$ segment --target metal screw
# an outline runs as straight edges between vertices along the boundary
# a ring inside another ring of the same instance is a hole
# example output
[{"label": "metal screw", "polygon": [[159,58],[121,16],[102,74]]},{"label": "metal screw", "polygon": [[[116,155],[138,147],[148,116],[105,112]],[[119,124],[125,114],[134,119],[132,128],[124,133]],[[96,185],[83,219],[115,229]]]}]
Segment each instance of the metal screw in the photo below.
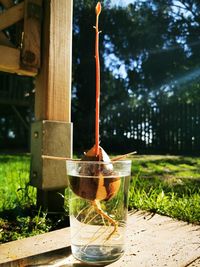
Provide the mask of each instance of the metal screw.
[{"label": "metal screw", "polygon": [[34,171],[32,174],[33,179],[34,178],[37,178],[37,172]]},{"label": "metal screw", "polygon": [[39,137],[39,133],[37,132],[38,131],[34,132],[34,138],[38,138]]}]

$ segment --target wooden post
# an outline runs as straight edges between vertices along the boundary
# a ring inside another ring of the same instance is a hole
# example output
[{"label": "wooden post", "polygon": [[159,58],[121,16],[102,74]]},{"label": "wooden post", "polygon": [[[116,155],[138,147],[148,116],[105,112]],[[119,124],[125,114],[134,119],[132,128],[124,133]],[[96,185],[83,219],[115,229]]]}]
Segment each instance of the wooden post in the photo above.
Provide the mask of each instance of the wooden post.
[{"label": "wooden post", "polygon": [[42,35],[42,48],[41,69],[36,79],[35,114],[36,122],[32,124],[31,151],[32,156],[31,179],[31,183],[38,187],[37,196],[37,204],[51,212],[56,212],[61,211],[64,201],[62,197],[58,193],[64,193],[64,188],[67,184],[65,162],[61,162],[50,159],[44,159],[40,156],[45,153],[51,156],[72,157],[72,141],[71,108],[71,68],[72,46],[72,0],[44,0],[43,28]]}]

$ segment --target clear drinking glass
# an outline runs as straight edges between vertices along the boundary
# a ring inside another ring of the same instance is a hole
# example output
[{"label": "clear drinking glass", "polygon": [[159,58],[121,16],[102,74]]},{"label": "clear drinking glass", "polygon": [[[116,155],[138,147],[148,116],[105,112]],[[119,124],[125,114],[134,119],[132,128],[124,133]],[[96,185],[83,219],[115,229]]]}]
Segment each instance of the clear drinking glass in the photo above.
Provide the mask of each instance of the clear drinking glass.
[{"label": "clear drinking glass", "polygon": [[131,169],[131,160],[123,160],[121,161],[106,162],[94,161],[67,161],[67,174],[70,188],[69,203],[71,238],[71,243],[72,253],[76,259],[92,264],[105,264],[115,261],[121,257],[124,253],[126,224],[128,207],[128,193]]}]

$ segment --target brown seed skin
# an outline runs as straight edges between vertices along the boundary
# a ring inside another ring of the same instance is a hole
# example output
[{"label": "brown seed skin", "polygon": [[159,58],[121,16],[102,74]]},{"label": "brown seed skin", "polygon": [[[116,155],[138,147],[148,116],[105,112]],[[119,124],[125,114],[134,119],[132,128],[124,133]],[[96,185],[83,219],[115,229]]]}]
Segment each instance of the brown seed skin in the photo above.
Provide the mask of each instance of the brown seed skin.
[{"label": "brown seed skin", "polygon": [[[112,177],[114,175],[112,162],[107,154],[103,149],[104,148],[99,147],[99,154],[97,157],[95,154],[95,146],[93,146],[82,158],[83,161],[97,161],[97,164],[95,166],[91,164],[91,166],[87,164],[86,166],[83,165],[80,171],[80,177],[73,177],[69,177],[70,187],[74,193],[82,198],[93,201],[98,199],[99,201],[104,200],[106,201],[114,197],[117,193],[120,187],[121,182],[119,177]],[[99,168],[98,161],[107,162],[111,164],[101,165],[101,169]],[[87,176],[97,176],[94,178],[87,178]],[[112,176],[109,178],[104,178],[104,176]]]}]

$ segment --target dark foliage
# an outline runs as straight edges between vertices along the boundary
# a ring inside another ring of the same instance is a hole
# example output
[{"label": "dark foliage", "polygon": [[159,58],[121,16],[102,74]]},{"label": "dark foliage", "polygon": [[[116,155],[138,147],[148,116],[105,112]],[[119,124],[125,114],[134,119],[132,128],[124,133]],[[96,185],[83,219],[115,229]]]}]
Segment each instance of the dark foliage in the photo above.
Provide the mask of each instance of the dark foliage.
[{"label": "dark foliage", "polygon": [[[168,123],[167,118],[175,113],[185,113],[171,108],[178,106],[193,105],[198,106],[200,101],[200,70],[199,66],[200,58],[200,5],[198,0],[187,0],[181,1],[165,0],[132,1],[134,3],[124,6],[111,6],[109,1],[101,1],[103,5],[99,27],[102,32],[100,36],[101,88],[101,106],[100,111],[101,123],[100,128],[101,144],[106,150],[119,152],[139,149],[146,152],[181,153],[189,153],[193,152],[190,146],[182,148],[179,141],[180,137],[172,138],[165,138],[165,129],[172,136],[176,136],[177,131],[186,143],[195,145],[195,151],[200,151],[199,138],[197,129],[200,121],[198,112],[189,112],[183,120],[176,116],[178,121],[188,122],[177,130],[176,127],[177,121]],[[74,150],[84,152],[93,145],[94,141],[95,87],[95,67],[94,50],[95,32],[93,28],[95,21],[95,9],[96,1],[89,0],[85,1],[74,0],[73,37],[73,73],[72,96],[72,119],[74,126]],[[1,121],[0,137],[3,143],[11,127],[15,133],[20,132],[18,118],[3,114],[1,109]],[[150,110],[156,108],[159,117],[154,117],[160,124],[152,123],[151,116],[140,112],[144,109]],[[153,132],[154,148],[148,145],[148,138]],[[25,131],[16,141],[23,145],[20,140],[27,140]],[[22,110],[19,114],[30,114],[30,109]],[[192,134],[188,134],[191,126],[194,130]],[[166,118],[162,127],[162,116]],[[11,107],[1,108],[8,111]],[[7,122],[1,122],[5,116]],[[32,88],[31,81],[28,88]],[[4,87],[0,86],[0,93]],[[162,109],[166,110],[161,115]]]}]

